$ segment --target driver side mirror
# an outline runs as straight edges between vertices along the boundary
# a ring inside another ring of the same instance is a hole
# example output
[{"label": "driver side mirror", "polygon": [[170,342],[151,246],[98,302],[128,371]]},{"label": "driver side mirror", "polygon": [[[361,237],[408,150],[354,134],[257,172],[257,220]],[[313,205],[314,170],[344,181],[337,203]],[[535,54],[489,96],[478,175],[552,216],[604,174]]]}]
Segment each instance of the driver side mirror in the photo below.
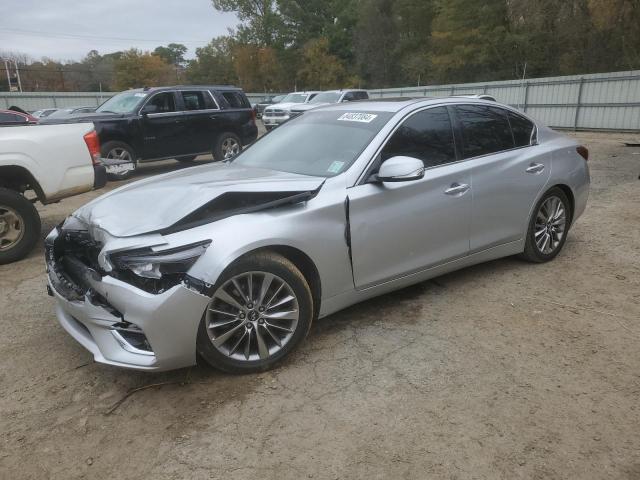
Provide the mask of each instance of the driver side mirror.
[{"label": "driver side mirror", "polygon": [[377,180],[381,182],[404,182],[418,180],[424,177],[424,165],[422,161],[416,158],[405,156],[395,156],[384,161],[381,166],[377,175]]},{"label": "driver side mirror", "polygon": [[158,113],[160,109],[158,105],[152,104],[146,104],[142,110],[141,115],[145,116],[149,114]]}]

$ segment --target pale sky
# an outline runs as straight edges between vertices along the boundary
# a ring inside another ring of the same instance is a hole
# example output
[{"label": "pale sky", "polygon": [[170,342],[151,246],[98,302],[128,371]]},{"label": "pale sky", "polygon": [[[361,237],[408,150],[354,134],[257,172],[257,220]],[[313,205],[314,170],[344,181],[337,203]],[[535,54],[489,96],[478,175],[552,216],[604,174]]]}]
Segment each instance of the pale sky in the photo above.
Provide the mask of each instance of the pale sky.
[{"label": "pale sky", "polygon": [[228,27],[233,27],[238,23],[235,14],[217,12],[208,0],[11,0],[0,0],[0,52],[17,52],[24,53],[37,60],[44,56],[57,60],[80,60],[89,50],[96,49],[102,54],[134,47],[144,50],[152,50],[157,46],[172,43],[181,43],[189,47],[188,58],[192,58],[197,47],[203,46],[216,36],[227,34]]}]

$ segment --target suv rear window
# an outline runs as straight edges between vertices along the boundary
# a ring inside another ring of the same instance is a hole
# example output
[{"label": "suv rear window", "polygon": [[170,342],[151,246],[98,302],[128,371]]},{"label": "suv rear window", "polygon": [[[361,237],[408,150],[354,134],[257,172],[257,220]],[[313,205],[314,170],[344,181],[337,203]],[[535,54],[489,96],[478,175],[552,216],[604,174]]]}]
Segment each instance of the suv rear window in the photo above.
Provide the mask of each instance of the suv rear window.
[{"label": "suv rear window", "polygon": [[231,108],[250,108],[250,104],[242,94],[238,92],[228,91],[226,92],[222,92],[222,95],[227,102]]},{"label": "suv rear window", "polygon": [[479,105],[455,105],[455,110],[462,127],[463,139],[463,150],[464,158],[470,158],[498,152],[514,148],[514,142],[509,123],[504,109]]}]

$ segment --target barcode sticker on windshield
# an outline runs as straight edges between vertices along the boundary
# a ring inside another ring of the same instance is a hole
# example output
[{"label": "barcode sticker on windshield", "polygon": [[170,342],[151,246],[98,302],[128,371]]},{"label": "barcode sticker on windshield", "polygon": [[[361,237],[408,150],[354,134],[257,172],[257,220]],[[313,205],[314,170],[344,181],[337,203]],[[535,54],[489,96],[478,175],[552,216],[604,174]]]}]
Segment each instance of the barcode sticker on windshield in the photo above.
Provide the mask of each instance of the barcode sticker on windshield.
[{"label": "barcode sticker on windshield", "polygon": [[375,119],[378,115],[366,113],[345,113],[338,118],[339,121],[349,121],[356,122],[369,123]]}]

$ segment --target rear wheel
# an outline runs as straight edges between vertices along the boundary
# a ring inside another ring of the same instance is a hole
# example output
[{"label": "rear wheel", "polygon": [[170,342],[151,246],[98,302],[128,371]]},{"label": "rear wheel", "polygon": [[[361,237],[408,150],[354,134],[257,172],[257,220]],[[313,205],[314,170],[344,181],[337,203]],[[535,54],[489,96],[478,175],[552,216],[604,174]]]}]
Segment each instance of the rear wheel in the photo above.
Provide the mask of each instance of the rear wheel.
[{"label": "rear wheel", "polygon": [[118,141],[110,141],[101,146],[101,157],[113,161],[117,164],[111,165],[107,162],[106,167],[109,180],[123,180],[131,177],[137,168],[137,164],[135,152],[128,144]]},{"label": "rear wheel", "polygon": [[225,161],[230,160],[239,154],[242,150],[242,144],[240,138],[235,134],[227,131],[219,136],[213,148],[213,156],[215,161]]},{"label": "rear wheel", "polygon": [[524,252],[520,257],[532,262],[540,263],[549,261],[556,257],[563,247],[569,230],[572,214],[569,200],[566,195],[560,188],[554,187],[547,192],[539,201],[530,220]]},{"label": "rear wheel", "polygon": [[213,288],[213,296],[200,324],[197,341],[197,351],[211,366],[232,373],[249,373],[267,370],[289,353],[302,341],[309,331],[313,317],[313,301],[309,285],[302,274],[293,263],[278,254],[263,253],[242,259],[227,269]]},{"label": "rear wheel", "polygon": [[10,263],[25,257],[35,245],[39,237],[41,229],[41,222],[37,211],[31,202],[17,192],[0,187],[0,264]]}]

